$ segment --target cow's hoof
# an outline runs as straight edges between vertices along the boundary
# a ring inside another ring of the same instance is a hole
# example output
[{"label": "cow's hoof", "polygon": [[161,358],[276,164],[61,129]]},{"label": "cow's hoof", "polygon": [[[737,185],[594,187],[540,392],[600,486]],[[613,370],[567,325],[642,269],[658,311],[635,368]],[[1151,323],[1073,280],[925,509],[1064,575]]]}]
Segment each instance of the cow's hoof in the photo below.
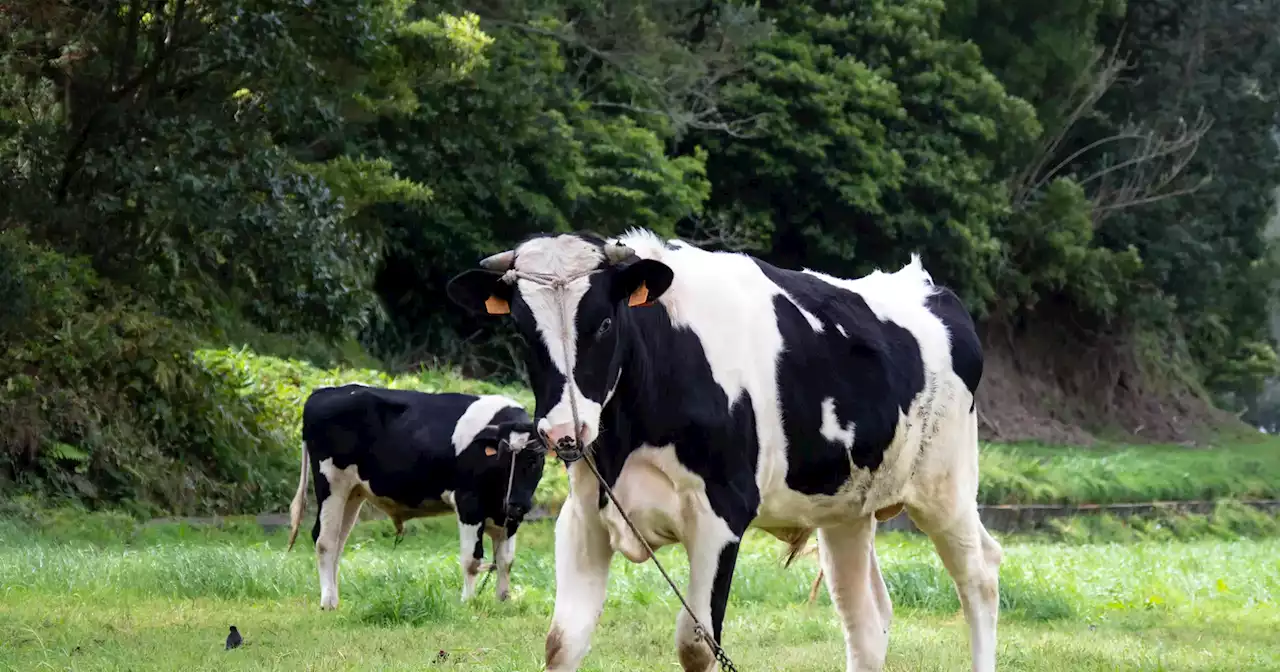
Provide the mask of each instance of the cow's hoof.
[{"label": "cow's hoof", "polygon": [[499,591],[497,594],[498,601],[503,602],[507,601],[509,598],[509,591]]}]

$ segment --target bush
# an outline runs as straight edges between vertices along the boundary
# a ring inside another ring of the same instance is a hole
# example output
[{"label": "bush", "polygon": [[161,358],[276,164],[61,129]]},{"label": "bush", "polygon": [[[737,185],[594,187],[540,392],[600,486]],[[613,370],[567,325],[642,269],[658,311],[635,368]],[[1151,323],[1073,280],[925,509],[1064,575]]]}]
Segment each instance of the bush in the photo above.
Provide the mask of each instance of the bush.
[{"label": "bush", "polygon": [[69,258],[30,242],[21,230],[0,231],[0,286],[7,294],[0,333],[5,355],[0,363],[0,418],[0,479],[13,481],[14,490],[57,500],[75,500],[91,505],[123,505],[139,512],[217,510],[259,507],[277,498],[284,489],[273,477],[290,462],[277,448],[282,439],[271,423],[262,422],[270,412],[253,398],[238,394],[245,382],[211,368],[190,356],[196,344],[192,328],[156,315],[153,307],[99,279],[84,261]]}]

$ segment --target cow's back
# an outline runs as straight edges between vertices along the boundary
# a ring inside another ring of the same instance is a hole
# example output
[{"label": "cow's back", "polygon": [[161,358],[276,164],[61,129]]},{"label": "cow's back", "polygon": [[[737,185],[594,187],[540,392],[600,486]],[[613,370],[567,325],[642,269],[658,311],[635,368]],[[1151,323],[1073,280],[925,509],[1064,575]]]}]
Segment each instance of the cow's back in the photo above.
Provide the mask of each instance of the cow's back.
[{"label": "cow's back", "polygon": [[431,394],[408,390],[394,390],[354,385],[318,389],[308,398],[303,411],[303,439],[316,462],[328,460],[338,469],[357,468],[361,480],[366,481],[377,495],[409,503],[420,501],[424,496],[433,497],[452,486],[455,454],[452,437],[459,420],[478,397],[459,393]]}]

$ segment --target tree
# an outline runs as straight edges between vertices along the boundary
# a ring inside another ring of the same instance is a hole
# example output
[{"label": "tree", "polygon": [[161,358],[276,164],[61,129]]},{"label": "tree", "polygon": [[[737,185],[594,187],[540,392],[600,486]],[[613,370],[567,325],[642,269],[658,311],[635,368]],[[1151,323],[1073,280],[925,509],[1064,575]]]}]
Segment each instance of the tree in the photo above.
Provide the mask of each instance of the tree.
[{"label": "tree", "polygon": [[1008,93],[982,64],[976,47],[943,36],[940,23],[944,4],[930,0],[906,2],[782,4],[765,9],[778,32],[755,50],[748,70],[731,81],[724,95],[736,116],[762,118],[760,137],[742,139],[710,134],[696,138],[709,149],[708,172],[714,185],[710,209],[739,221],[739,235],[779,264],[804,265],[851,276],[904,261],[909,251],[922,251],[939,278],[956,285],[979,312],[993,296],[989,269],[999,248],[990,227],[1008,211],[1007,197],[994,170],[1005,155],[1030,142],[1039,130],[1031,107]]}]

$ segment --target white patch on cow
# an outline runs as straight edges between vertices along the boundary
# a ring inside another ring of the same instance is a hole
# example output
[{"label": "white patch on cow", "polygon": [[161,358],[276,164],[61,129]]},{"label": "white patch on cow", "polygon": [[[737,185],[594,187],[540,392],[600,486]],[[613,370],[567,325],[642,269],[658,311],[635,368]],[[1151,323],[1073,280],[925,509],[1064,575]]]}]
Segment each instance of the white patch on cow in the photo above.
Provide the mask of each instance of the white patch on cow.
[{"label": "white patch on cow", "polygon": [[473,525],[465,524],[459,521],[460,549],[459,561],[462,570],[463,582],[461,600],[466,601],[474,597],[476,580],[480,570],[481,560],[474,557],[474,548],[479,541],[483,525],[478,523]]},{"label": "white patch on cow", "polygon": [[474,441],[476,436],[489,425],[496,414],[506,408],[522,408],[518,403],[507,397],[500,395],[485,395],[480,397],[467,408],[455,425],[451,440],[456,455],[461,453]]},{"label": "white patch on cow", "polygon": [[514,450],[522,450],[529,442],[530,432],[510,432],[507,440],[510,447]]},{"label": "white patch on cow", "polygon": [[760,445],[757,469],[757,484],[762,494],[785,487],[786,464],[785,445],[775,365],[784,348],[773,305],[773,299],[784,291],[767,278],[749,256],[733,253],[713,253],[692,246],[671,251],[649,231],[631,231],[621,237],[620,242],[634,249],[638,257],[659,260],[673,270],[673,282],[657,301],[667,310],[675,327],[691,330],[700,340],[714,379],[724,392],[731,406],[739,402],[743,389],[750,391]]},{"label": "white patch on cow", "polygon": [[835,409],[835,398],[828,397],[823,400],[821,408],[822,423],[820,429],[821,435],[830,442],[837,443],[844,446],[846,450],[851,449],[854,443],[855,431],[855,425],[851,422],[846,425],[842,425]]},{"label": "white patch on cow", "polygon": [[837,329],[840,334],[844,337],[848,338],[848,334],[843,325],[837,324]]},{"label": "white patch on cow", "polygon": [[566,381],[558,400],[539,422],[538,430],[550,433],[553,429],[569,428],[568,435],[574,435],[576,429],[572,427],[573,414],[570,405],[570,393],[577,400],[579,420],[587,426],[586,439],[588,443],[596,437],[601,406],[583,396],[572,375],[576,350],[576,328],[575,319],[580,301],[590,287],[588,273],[599,266],[604,259],[602,249],[576,236],[562,235],[530,239],[516,249],[515,270],[564,279],[575,278],[561,290],[523,278],[519,279],[517,285],[522,298],[531,311],[553,364]]}]

